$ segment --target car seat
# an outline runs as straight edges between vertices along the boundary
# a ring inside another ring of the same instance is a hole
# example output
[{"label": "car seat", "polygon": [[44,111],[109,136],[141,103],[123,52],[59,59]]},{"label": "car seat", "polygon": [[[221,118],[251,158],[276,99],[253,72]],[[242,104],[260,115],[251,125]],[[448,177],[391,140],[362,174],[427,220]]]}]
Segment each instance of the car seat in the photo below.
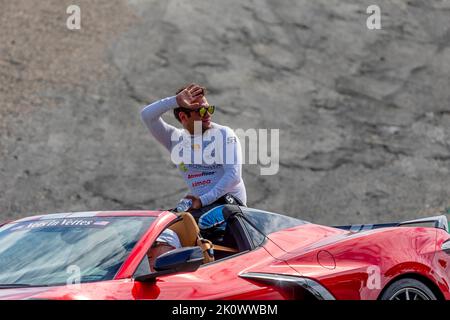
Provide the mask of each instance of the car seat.
[{"label": "car seat", "polygon": [[177,234],[183,247],[198,246],[202,249],[204,257],[204,263],[206,263],[214,261],[214,257],[212,249],[214,245],[208,240],[202,238],[200,234],[200,230],[195,220],[191,214],[187,212],[182,212],[177,214],[179,220],[170,226],[168,227]]}]

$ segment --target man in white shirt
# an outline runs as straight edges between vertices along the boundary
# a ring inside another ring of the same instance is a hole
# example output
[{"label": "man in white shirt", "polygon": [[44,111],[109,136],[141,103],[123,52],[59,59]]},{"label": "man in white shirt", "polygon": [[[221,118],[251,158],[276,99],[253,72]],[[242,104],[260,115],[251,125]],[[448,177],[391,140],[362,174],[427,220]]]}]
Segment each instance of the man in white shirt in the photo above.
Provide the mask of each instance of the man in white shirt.
[{"label": "man in white shirt", "polygon": [[[190,191],[186,197],[192,200],[192,209],[198,209],[216,202],[230,195],[246,206],[246,189],[241,175],[242,165],[242,154],[240,142],[233,130],[226,126],[220,125],[211,121],[215,107],[208,104],[205,94],[205,88],[192,84],[176,92],[176,96],[169,97],[155,102],[145,107],[140,113],[143,121],[153,136],[173,155],[188,144],[188,148],[191,152],[190,158],[195,161],[180,162],[176,164]],[[160,116],[169,110],[173,110],[176,118],[182,125],[183,129],[177,128],[165,122]],[[210,155],[209,160],[216,158],[214,152],[221,153],[221,161],[207,161],[204,156],[203,150],[210,150],[214,149]],[[198,158],[196,153],[203,153],[199,163]],[[176,137],[184,137],[184,142],[180,142]],[[195,128],[201,128],[200,133],[196,132]]]}]

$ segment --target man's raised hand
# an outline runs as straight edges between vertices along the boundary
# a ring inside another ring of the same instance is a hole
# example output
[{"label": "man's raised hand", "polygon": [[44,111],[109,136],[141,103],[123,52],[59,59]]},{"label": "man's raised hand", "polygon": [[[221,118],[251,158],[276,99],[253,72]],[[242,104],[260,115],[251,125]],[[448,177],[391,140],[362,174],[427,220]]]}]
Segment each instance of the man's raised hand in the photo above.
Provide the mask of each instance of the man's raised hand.
[{"label": "man's raised hand", "polygon": [[191,84],[182,91],[181,92],[177,94],[176,98],[177,104],[181,107],[193,110],[198,108],[199,106],[200,108],[200,98],[204,96],[205,92],[205,88],[201,87],[196,84]]}]

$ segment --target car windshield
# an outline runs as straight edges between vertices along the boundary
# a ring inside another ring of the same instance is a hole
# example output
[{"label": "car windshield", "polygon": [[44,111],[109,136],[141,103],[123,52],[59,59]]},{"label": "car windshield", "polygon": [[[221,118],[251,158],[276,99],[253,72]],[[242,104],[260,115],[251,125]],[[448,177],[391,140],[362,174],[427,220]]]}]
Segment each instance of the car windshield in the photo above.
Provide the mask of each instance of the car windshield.
[{"label": "car windshield", "polygon": [[149,228],[155,217],[97,217],[84,218],[66,218],[25,221],[8,224],[0,228],[0,287],[61,285],[88,282],[109,280],[113,279],[123,262],[145,231]]}]

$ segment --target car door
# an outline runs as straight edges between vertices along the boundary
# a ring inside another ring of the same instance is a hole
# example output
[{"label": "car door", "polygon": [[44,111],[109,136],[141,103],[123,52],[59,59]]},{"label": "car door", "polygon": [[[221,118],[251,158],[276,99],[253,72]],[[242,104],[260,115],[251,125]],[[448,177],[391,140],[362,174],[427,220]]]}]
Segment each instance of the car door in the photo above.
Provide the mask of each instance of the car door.
[{"label": "car door", "polygon": [[[247,250],[219,260],[202,265],[194,272],[177,273],[158,277],[152,282],[144,282],[134,281],[133,296],[137,299],[174,299],[178,300],[203,299],[250,299],[261,300],[268,299],[272,300],[289,298],[289,293],[269,285],[260,283],[242,278],[239,275],[244,272],[267,269],[273,264],[279,267],[279,263],[274,258],[265,248],[263,242],[258,246],[252,246]],[[243,221],[239,218],[236,225],[239,229],[242,237],[250,237],[243,225]],[[145,266],[146,262],[144,259],[136,272],[144,273],[147,271]],[[250,238],[249,242],[254,243]]]}]

